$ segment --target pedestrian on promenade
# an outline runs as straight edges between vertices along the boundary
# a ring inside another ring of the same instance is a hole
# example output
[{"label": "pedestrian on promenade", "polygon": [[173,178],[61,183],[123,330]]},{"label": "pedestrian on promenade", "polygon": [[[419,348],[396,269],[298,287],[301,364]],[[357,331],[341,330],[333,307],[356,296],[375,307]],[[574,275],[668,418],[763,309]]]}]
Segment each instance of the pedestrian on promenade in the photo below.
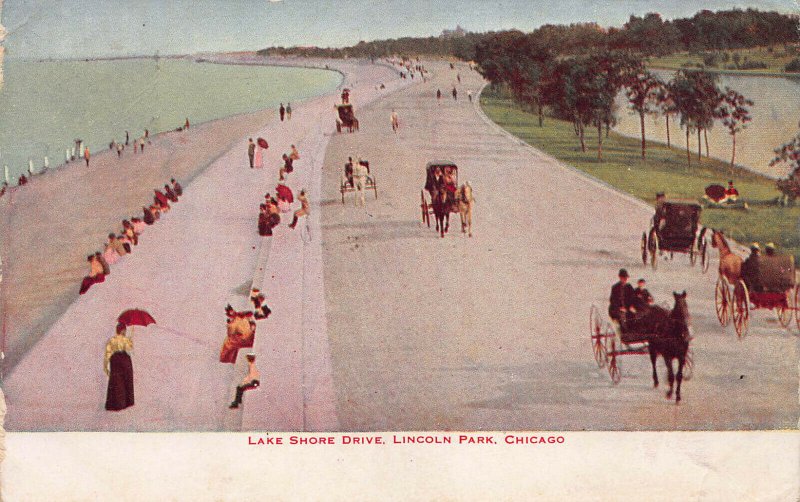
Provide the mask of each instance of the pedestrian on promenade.
[{"label": "pedestrian on promenade", "polygon": [[173,184],[173,189],[175,194],[179,197],[183,196],[183,192],[182,187],[179,182],[176,181],[175,178],[171,178],[170,182]]},{"label": "pedestrian on promenade", "polygon": [[292,161],[299,160],[300,158],[299,152],[294,144],[292,144],[290,148],[291,148],[291,150],[289,156]]},{"label": "pedestrian on promenade", "polygon": [[440,100],[442,95],[440,88],[439,90],[438,88],[436,94],[437,100]]},{"label": "pedestrian on promenade", "polygon": [[454,86],[452,90],[452,95],[454,100],[457,100],[457,90],[455,86]]},{"label": "pedestrian on promenade", "polygon": [[279,109],[280,120],[283,121],[284,121],[286,110],[286,109],[283,104],[284,103],[281,103]]},{"label": "pedestrian on promenade", "polygon": [[260,374],[256,367],[255,361],[256,359],[256,355],[251,353],[246,355],[248,363],[248,372],[241,384],[237,386],[235,399],[228,408],[233,409],[237,409],[242,403],[243,395],[245,391],[258,388],[260,384],[259,377],[260,379]]},{"label": "pedestrian on promenade", "polygon": [[253,162],[255,168],[263,168],[263,149],[260,144],[257,144],[255,150],[255,154]]},{"label": "pedestrian on promenade", "polygon": [[109,377],[105,409],[111,411],[119,411],[134,405],[134,389],[132,361],[130,355],[133,349],[133,341],[126,334],[126,324],[118,323],[116,329],[116,334],[110,338],[106,346],[104,366],[105,373]]},{"label": "pedestrian on promenade", "polygon": [[140,152],[143,153],[145,148],[145,137],[141,137],[143,138],[140,138]]},{"label": "pedestrian on promenade", "polygon": [[149,144],[151,144],[150,140],[149,139],[149,131],[150,130],[146,129],[144,131],[144,139],[148,141],[146,142]]},{"label": "pedestrian on promenade", "polygon": [[184,128],[184,130],[189,130],[190,126],[190,123],[188,117],[187,117],[185,121]]},{"label": "pedestrian on promenade", "polygon": [[279,181],[285,181],[289,174],[293,173],[293,161],[285,152],[282,156],[282,160],[284,161],[284,165],[279,171]]},{"label": "pedestrian on promenade", "polygon": [[251,169],[254,168],[254,164],[255,148],[256,146],[252,138],[249,138],[248,143],[248,151],[249,165]]},{"label": "pedestrian on promenade", "polygon": [[289,225],[293,230],[295,228],[298,222],[299,217],[306,216],[310,214],[310,209],[309,202],[304,189],[302,189],[297,199],[301,202],[301,208],[294,212],[293,222]]},{"label": "pedestrian on promenade", "polygon": [[365,198],[366,182],[368,174],[367,167],[361,163],[361,159],[357,157],[359,161],[354,164],[353,171],[353,179],[357,194],[355,202],[358,205],[365,206]]},{"label": "pedestrian on promenade", "polygon": [[469,90],[467,92],[469,102],[472,102],[473,97],[472,92],[473,91]]},{"label": "pedestrian on promenade", "polygon": [[90,158],[90,151],[87,145],[84,150],[84,156],[87,168],[89,166]]},{"label": "pedestrian on promenade", "polygon": [[458,83],[461,83],[461,78],[460,73],[457,73],[457,79]]},{"label": "pedestrian on promenade", "polygon": [[138,147],[139,143],[138,140],[134,140],[133,145],[134,143],[134,153],[135,155],[138,151]]},{"label": "pedestrian on promenade", "polygon": [[126,136],[125,143],[126,146],[129,145],[129,131],[126,130],[125,132]]},{"label": "pedestrian on promenade", "polygon": [[390,117],[391,121],[392,130],[396,133],[399,127],[399,121],[398,116],[395,110],[393,109]]},{"label": "pedestrian on promenade", "polygon": [[292,112],[292,108],[290,103],[287,103],[286,112],[286,116],[287,120],[291,120]]},{"label": "pedestrian on promenade", "polygon": [[124,146],[124,145],[120,143],[116,145],[116,146],[118,157],[119,158],[121,158],[121,156]]}]

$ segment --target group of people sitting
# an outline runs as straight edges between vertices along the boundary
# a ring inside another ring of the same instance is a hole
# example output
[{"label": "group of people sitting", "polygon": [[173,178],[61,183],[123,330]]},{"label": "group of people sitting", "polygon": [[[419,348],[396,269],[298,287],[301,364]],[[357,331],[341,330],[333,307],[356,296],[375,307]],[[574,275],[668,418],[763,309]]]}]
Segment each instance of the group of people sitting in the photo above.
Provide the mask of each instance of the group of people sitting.
[{"label": "group of people sitting", "polygon": [[173,177],[168,184],[164,184],[164,192],[155,189],[154,203],[149,207],[143,207],[143,218],[133,217],[122,221],[122,228],[120,233],[111,232],[102,252],[97,252],[86,257],[89,265],[89,273],[82,281],[79,292],[82,296],[95,284],[104,282],[105,278],[110,272],[110,265],[114,264],[122,257],[132,252],[132,246],[138,245],[138,240],[147,225],[152,225],[159,219],[161,213],[169,210],[169,202],[177,202],[183,191],[181,185]]},{"label": "group of people sitting", "polygon": [[[741,269],[741,276],[752,291],[760,291],[765,288],[762,282],[762,278],[759,273],[759,266],[762,259],[760,243],[753,242],[750,247],[750,255],[743,261]],[[776,256],[776,248],[774,243],[770,242],[765,245],[765,256],[772,257]]]},{"label": "group of people sitting", "polygon": [[[259,211],[257,228],[260,236],[272,236],[274,228],[280,224],[280,214],[290,212],[295,199],[294,195],[291,189],[286,183],[289,174],[293,172],[293,162],[301,157],[295,145],[291,145],[291,153],[282,155],[284,163],[279,172],[279,178],[274,197],[269,193],[265,193],[265,201],[259,207]],[[309,215],[309,201],[303,188],[297,198],[302,207],[294,212],[293,221],[289,224],[289,228],[295,228],[298,222],[299,217]]]}]

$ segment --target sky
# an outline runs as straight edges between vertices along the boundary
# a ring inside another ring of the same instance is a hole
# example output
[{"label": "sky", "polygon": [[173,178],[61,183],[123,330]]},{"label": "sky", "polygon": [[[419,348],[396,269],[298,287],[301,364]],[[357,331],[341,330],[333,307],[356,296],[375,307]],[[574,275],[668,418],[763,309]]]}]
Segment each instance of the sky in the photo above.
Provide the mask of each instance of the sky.
[{"label": "sky", "polygon": [[723,0],[611,0],[599,1],[575,0],[198,0],[5,0],[0,21],[8,31],[5,43],[8,58],[79,57],[155,54],[180,54],[215,51],[254,50],[271,46],[313,45],[327,47],[353,45],[359,41],[401,37],[437,35],[444,29],[460,25],[467,30],[479,32],[514,28],[529,31],[543,24],[564,24],[594,21],[604,26],[621,26],[631,14],[641,15],[656,11],[667,19],[690,16],[702,9],[754,8],[800,13],[800,0],[754,0],[747,2]]}]

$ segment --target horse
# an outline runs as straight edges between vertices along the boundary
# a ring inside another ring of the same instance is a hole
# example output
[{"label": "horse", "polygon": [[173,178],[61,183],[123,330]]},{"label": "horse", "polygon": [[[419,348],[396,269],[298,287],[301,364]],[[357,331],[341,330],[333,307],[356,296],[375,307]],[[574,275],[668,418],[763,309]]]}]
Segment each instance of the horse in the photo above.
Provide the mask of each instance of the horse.
[{"label": "horse", "polygon": [[742,258],[731,251],[730,247],[722,231],[712,230],[712,247],[719,249],[719,275],[725,277],[730,285],[734,285],[738,282],[741,276],[741,270],[743,262]]},{"label": "horse", "polygon": [[443,239],[445,233],[447,233],[449,229],[449,219],[452,202],[448,196],[446,189],[441,188],[433,192],[432,197],[432,202],[433,210],[436,222],[436,229]]},{"label": "horse", "polygon": [[[675,391],[675,400],[678,405],[681,399],[681,383],[683,379],[683,370],[690,342],[690,332],[689,328],[690,316],[686,300],[687,294],[685,290],[681,293],[672,292],[676,303],[671,311],[657,307],[652,307],[653,313],[651,320],[654,335],[648,338],[648,349],[651,362],[654,388],[658,388],[659,382],[656,367],[656,359],[661,355],[667,367],[669,386],[666,396],[667,400],[672,398],[674,383],[677,377],[677,387]],[[677,376],[673,373],[672,363],[673,359],[678,359],[678,365]]]},{"label": "horse", "polygon": [[462,233],[468,233],[469,237],[472,237],[471,224],[472,226],[472,210],[474,202],[474,199],[471,185],[467,182],[461,186],[459,191],[458,204],[462,227]]}]

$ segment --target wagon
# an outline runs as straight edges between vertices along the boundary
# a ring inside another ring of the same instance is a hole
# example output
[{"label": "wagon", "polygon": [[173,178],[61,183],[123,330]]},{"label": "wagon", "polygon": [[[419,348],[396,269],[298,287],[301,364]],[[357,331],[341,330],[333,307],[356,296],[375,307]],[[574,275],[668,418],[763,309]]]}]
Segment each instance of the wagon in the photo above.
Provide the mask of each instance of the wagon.
[{"label": "wagon", "polygon": [[[431,225],[431,219],[430,215],[433,214],[433,198],[436,193],[448,186],[455,192],[455,189],[458,185],[458,168],[456,164],[450,161],[433,161],[426,164],[426,181],[423,190],[421,190],[421,204],[422,222],[427,224],[429,228]],[[454,203],[450,206],[450,212],[459,212],[458,205]],[[425,195],[426,190],[431,201],[429,204]]]},{"label": "wagon", "polygon": [[352,104],[341,104],[336,106],[338,117],[336,121],[336,128],[337,132],[341,133],[343,128],[347,128],[349,132],[358,131],[359,129],[359,120],[355,117]]},{"label": "wagon", "polygon": [[[345,172],[345,175],[341,177],[339,190],[341,195],[341,199],[343,204],[345,203],[345,193],[356,191],[352,176]],[[376,178],[375,174],[370,171],[369,162],[361,160],[361,165],[367,168],[368,175],[367,175],[364,190],[373,190],[376,200],[378,196]]]},{"label": "wagon", "polygon": [[[610,322],[604,320],[598,308],[592,304],[589,315],[590,337],[593,355],[599,369],[606,368],[613,384],[618,384],[621,380],[621,357],[628,355],[649,355],[648,339],[651,335],[647,333],[630,332],[622,334],[621,340],[624,344],[618,348],[614,329]],[[683,379],[690,380],[693,373],[693,355],[690,347],[686,353],[683,371]]]},{"label": "wagon", "polygon": [[702,234],[698,235],[699,220],[702,209],[700,205],[695,202],[671,201],[663,203],[657,210],[648,231],[642,233],[641,244],[641,255],[643,264],[647,265],[648,257],[653,269],[657,268],[658,258],[668,252],[672,259],[675,253],[684,253],[689,255],[690,264],[694,266],[699,256],[701,263],[701,268],[704,274],[708,270],[709,262],[707,243]]},{"label": "wagon", "polygon": [[763,255],[754,260],[748,259],[743,266],[741,277],[733,287],[732,293],[727,280],[722,276],[718,279],[715,294],[716,309],[719,321],[724,327],[731,318],[737,335],[740,339],[748,333],[751,311],[761,309],[774,311],[781,326],[788,329],[794,316],[798,329],[800,329],[800,285],[797,284],[794,257],[790,255]]}]

